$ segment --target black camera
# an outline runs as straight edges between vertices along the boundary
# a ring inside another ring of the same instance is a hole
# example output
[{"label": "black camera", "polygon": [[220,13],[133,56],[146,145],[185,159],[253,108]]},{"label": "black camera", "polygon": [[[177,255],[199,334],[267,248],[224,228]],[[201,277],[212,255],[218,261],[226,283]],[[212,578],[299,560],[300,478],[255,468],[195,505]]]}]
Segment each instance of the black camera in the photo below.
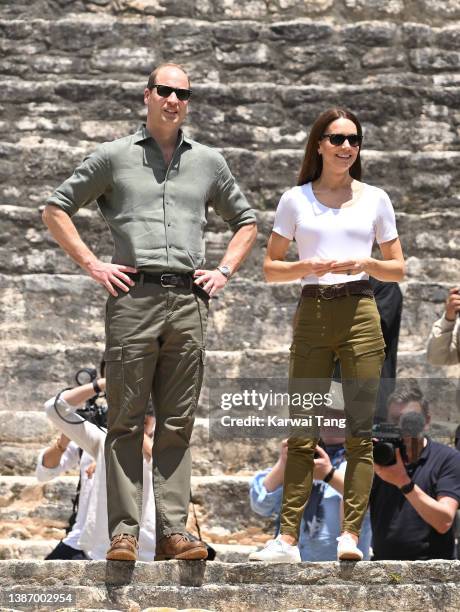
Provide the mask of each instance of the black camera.
[{"label": "black camera", "polygon": [[[107,415],[108,407],[105,393],[95,393],[95,395],[88,399],[85,404],[84,408],[81,408],[76,411],[82,418],[100,427],[107,428]],[[97,372],[96,368],[83,368],[77,371],[75,379],[79,386],[90,383],[97,379]]]},{"label": "black camera", "polygon": [[407,454],[405,445],[401,433],[401,428],[396,425],[385,423],[375,424],[372,430],[373,444],[373,451],[374,461],[377,465],[386,466],[392,465],[396,463],[396,449],[399,447],[403,461],[407,462]]}]

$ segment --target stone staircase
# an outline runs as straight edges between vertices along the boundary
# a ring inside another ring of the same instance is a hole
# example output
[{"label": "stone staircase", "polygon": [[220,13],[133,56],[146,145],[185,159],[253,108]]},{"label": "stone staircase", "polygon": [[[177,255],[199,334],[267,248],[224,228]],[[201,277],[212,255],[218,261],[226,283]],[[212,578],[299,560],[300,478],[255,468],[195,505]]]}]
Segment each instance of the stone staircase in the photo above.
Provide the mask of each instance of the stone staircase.
[{"label": "stone staircase", "polygon": [[[0,559],[5,583],[23,590],[50,573],[50,584],[60,584],[62,566],[11,560],[41,559],[62,535],[75,485],[75,474],[41,485],[33,479],[36,454],[55,435],[42,412],[42,403],[62,387],[71,385],[76,369],[99,362],[103,344],[104,293],[65,256],[45,230],[38,213],[47,196],[95,144],[133,131],[145,116],[141,97],[147,74],[154,64],[167,59],[183,63],[191,74],[194,93],[186,131],[194,138],[221,149],[259,217],[258,243],[240,272],[212,304],[208,337],[207,374],[193,437],[194,507],[203,533],[216,547],[221,561],[243,561],[252,547],[270,537],[272,525],[251,513],[246,495],[252,472],[276,460],[278,440],[215,440],[209,433],[209,386],[213,379],[224,377],[281,377],[286,376],[292,319],[299,291],[296,283],[266,285],[260,267],[279,197],[295,180],[309,126],[317,113],[331,105],[343,104],[356,112],[364,124],[363,179],[387,190],[394,204],[407,263],[398,371],[401,377],[458,378],[460,367],[434,368],[425,363],[425,342],[433,320],[441,314],[448,287],[459,281],[460,230],[458,222],[460,166],[460,5],[454,0],[201,0],[0,0],[1,63],[0,182],[0,382],[4,392],[0,399]],[[200,606],[222,610],[284,610],[290,607],[324,609],[415,609],[421,604],[444,610],[459,609],[458,579],[453,577],[453,565],[410,566],[405,564],[284,568],[276,574],[261,566],[231,569],[219,564],[167,570],[158,563],[154,568],[140,566],[137,586],[123,587],[120,597],[150,606],[145,584],[155,584],[155,605]],[[75,577],[94,586],[81,586],[81,607],[125,607],[104,588],[102,564],[75,565]],[[111,258],[111,239],[94,204],[73,218],[88,245],[102,258]],[[216,265],[231,235],[221,220],[211,213],[207,238],[208,266]],[[435,423],[451,432],[460,420],[458,409],[440,392],[431,398]]]},{"label": "stone staircase", "polygon": [[[230,564],[219,562],[176,562],[136,563],[135,567],[119,562],[101,562],[17,561],[0,561],[0,579],[3,586],[1,603],[21,610],[20,604],[11,604],[22,596],[41,597],[47,594],[60,593],[72,599],[72,610],[92,610],[169,611],[186,608],[196,610],[226,612],[230,610],[237,612],[298,612],[340,610],[409,611],[423,609],[453,612],[460,607],[460,562],[434,561],[430,563],[418,562],[305,563],[299,564]],[[29,604],[21,609],[40,609],[39,605],[33,606]]]}]

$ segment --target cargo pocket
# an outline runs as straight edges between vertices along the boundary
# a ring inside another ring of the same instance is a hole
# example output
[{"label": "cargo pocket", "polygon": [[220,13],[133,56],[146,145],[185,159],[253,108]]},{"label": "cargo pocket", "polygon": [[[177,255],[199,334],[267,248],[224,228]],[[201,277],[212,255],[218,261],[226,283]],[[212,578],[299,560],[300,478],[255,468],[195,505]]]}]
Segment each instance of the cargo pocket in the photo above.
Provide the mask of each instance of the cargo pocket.
[{"label": "cargo pocket", "polygon": [[204,368],[206,359],[206,355],[205,348],[199,348],[196,352],[196,356],[197,360],[196,365],[194,380],[194,384],[191,402],[190,407],[193,414],[195,413],[199,398],[203,381],[204,373]]},{"label": "cargo pocket", "polygon": [[351,368],[352,376],[350,376],[350,364],[347,364],[347,377],[342,380],[342,386],[344,395],[347,425],[346,435],[352,437],[366,437],[370,436],[378,391],[380,383],[380,375],[383,362],[385,358],[385,344],[383,338],[377,338],[371,341],[360,343],[352,347],[353,354]]},{"label": "cargo pocket", "polygon": [[124,384],[123,362],[122,361],[123,351],[121,346],[114,346],[106,349],[104,353],[105,366],[106,370],[106,392],[108,408],[108,427],[110,428],[119,414],[121,408]]},{"label": "cargo pocket", "polygon": [[117,346],[106,349],[104,356],[106,362],[107,384],[108,422],[110,427],[119,416],[125,426],[130,428],[142,425],[150,393],[155,363],[155,356],[151,343],[139,343],[125,346]]},{"label": "cargo pocket", "polygon": [[363,376],[379,377],[385,356],[385,350],[386,346],[383,337],[357,344],[352,346],[353,358],[353,362],[356,376],[360,378]]},{"label": "cargo pocket", "polygon": [[293,342],[290,347],[289,379],[302,378],[308,378],[308,366],[312,350],[311,346],[304,343]]}]

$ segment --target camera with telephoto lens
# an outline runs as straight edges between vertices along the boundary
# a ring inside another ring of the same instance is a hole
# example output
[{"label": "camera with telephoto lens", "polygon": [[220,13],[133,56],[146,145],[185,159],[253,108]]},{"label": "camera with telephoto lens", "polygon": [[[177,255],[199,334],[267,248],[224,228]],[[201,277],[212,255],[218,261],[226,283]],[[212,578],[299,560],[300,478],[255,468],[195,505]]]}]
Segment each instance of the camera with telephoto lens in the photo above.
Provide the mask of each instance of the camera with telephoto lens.
[{"label": "camera with telephoto lens", "polygon": [[[76,411],[82,418],[100,427],[107,428],[107,413],[108,407],[105,393],[96,394],[85,402],[84,408],[81,408]],[[97,372],[96,368],[89,367],[78,370],[75,376],[76,383],[80,386],[91,383],[97,379]]]},{"label": "camera with telephoto lens", "polygon": [[397,425],[386,423],[375,424],[372,430],[374,463],[383,466],[388,466],[396,463],[396,449],[399,447],[403,461],[407,461],[407,454],[405,444],[402,438],[401,428]]}]

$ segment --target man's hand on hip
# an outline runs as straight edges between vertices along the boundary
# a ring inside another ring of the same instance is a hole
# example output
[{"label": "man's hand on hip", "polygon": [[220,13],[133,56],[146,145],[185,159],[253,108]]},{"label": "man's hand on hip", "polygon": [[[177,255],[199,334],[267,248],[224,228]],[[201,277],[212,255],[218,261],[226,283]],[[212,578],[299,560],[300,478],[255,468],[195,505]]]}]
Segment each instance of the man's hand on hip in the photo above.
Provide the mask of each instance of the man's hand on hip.
[{"label": "man's hand on hip", "polygon": [[128,266],[103,262],[97,259],[87,265],[87,271],[94,280],[105,287],[110,294],[116,297],[118,294],[114,286],[119,287],[122,291],[127,292],[135,284],[133,280],[129,278],[126,273],[137,273],[136,269]]},{"label": "man's hand on hip", "polygon": [[216,292],[220,290],[225,286],[228,281],[225,275],[216,269],[217,270],[196,270],[194,274],[195,282],[198,286],[199,285],[212,297]]}]

